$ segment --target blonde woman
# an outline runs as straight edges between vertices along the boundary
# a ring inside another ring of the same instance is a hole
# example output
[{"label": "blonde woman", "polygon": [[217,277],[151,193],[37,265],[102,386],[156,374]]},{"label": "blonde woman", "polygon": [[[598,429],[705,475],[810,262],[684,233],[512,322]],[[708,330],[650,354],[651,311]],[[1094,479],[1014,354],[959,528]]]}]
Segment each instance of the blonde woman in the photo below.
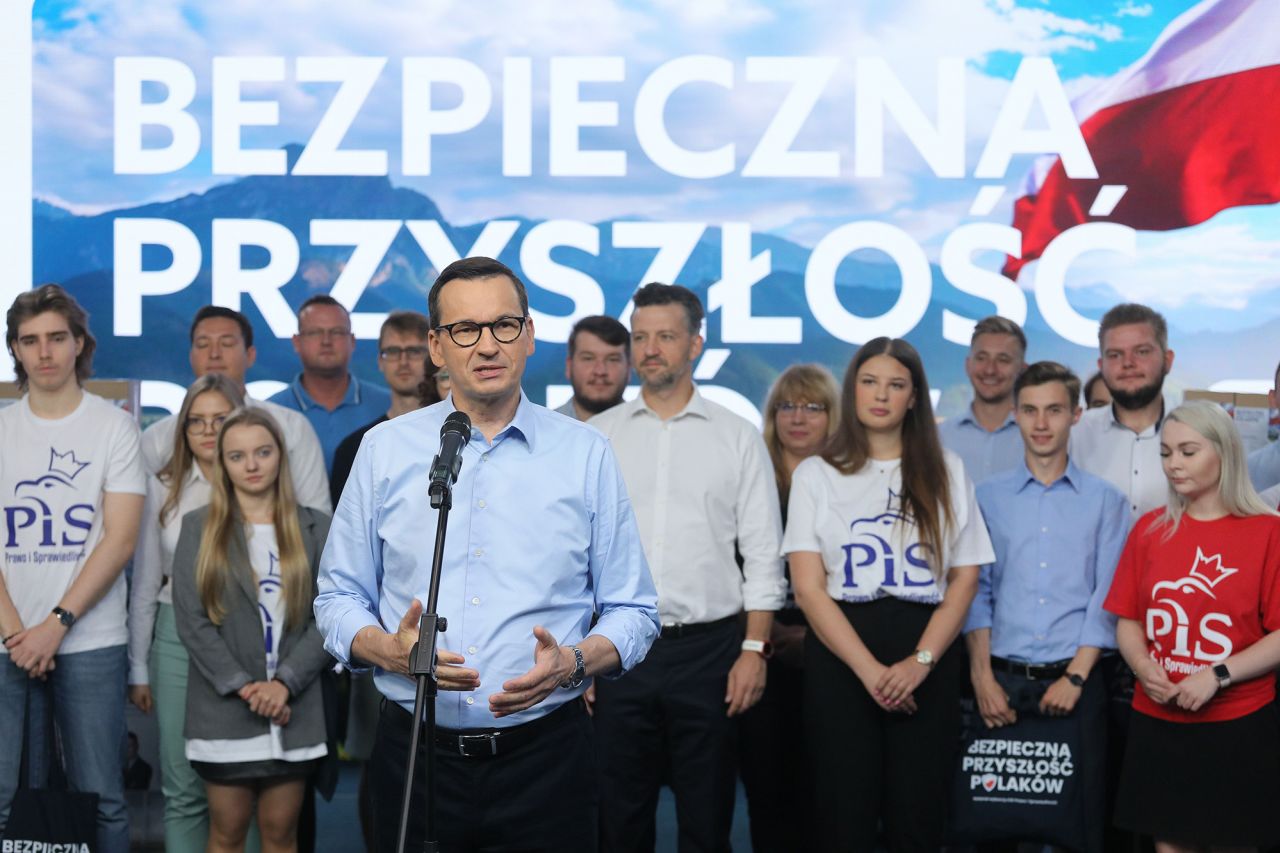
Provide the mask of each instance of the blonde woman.
[{"label": "blonde woman", "polygon": [[1117,643],[1137,682],[1116,808],[1116,824],[1154,837],[1160,852],[1267,848],[1280,841],[1275,803],[1280,802],[1280,726],[1275,707],[1275,672],[1280,659],[1280,569],[1280,517],[1251,488],[1240,438],[1229,415],[1215,404],[1197,400],[1174,409],[1163,421],[1160,450],[1169,487],[1167,507],[1144,514],[1131,532],[1104,607],[1118,616]]},{"label": "blonde woman", "polygon": [[208,838],[208,809],[203,785],[185,757],[184,725],[188,663],[187,652],[178,637],[172,602],[172,569],[182,518],[187,513],[208,503],[219,428],[225,418],[244,403],[240,388],[224,375],[208,374],[190,385],[179,410],[171,455],[159,473],[148,478],[147,501],[135,555],[129,605],[129,699],[143,712],[157,711],[162,789],[164,797],[165,849],[171,853],[203,853]]},{"label": "blonde woman", "polygon": [[242,850],[251,816],[256,814],[264,853],[293,850],[306,778],[326,751],[326,731],[319,676],[329,660],[314,622],[315,571],[329,526],[328,516],[296,502],[280,429],[270,415],[257,409],[240,409],[225,420],[219,433],[210,504],[184,516],[174,561],[175,599],[180,636],[192,659],[187,692],[186,755],[205,783],[210,813],[209,852]]},{"label": "blonde woman", "polygon": [[[810,771],[803,752],[785,734],[802,730],[803,646],[807,630],[805,619],[789,593],[787,605],[775,615],[770,639],[773,653],[768,663],[766,687],[761,700],[740,719],[739,767],[748,803],[752,848],[759,853],[805,849],[808,820]],[[774,471],[785,523],[792,474],[802,461],[821,452],[839,425],[839,387],[828,369],[816,364],[797,364],[786,369],[773,384],[765,404],[764,437]]]}]

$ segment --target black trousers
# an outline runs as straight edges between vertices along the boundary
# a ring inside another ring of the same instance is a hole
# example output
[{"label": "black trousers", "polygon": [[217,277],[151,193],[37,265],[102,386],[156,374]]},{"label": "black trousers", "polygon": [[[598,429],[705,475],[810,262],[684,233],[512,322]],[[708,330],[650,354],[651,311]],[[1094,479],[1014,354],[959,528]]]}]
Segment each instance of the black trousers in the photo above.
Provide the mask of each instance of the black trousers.
[{"label": "black trousers", "polygon": [[[883,824],[885,846],[892,851],[937,851],[941,845],[960,729],[961,655],[944,653],[914,695],[918,709],[913,715],[885,712],[877,705],[853,672],[810,631],[805,645],[805,728],[815,779],[814,849],[830,853],[877,851],[877,825]],[[874,658],[888,666],[911,655],[935,607],[885,598],[869,603],[839,605]]]},{"label": "black trousers", "polygon": [[[466,758],[437,747],[436,822],[441,851],[460,851],[541,851],[545,853],[593,853],[598,845],[596,765],[590,720],[580,702],[564,714],[564,722],[539,732],[534,740],[499,756]],[[407,760],[412,715],[394,703],[385,702],[368,770],[374,821],[375,849],[381,853],[395,853]],[[419,851],[423,848],[424,823],[423,788],[425,781],[423,758],[425,746],[420,747],[406,850]]]},{"label": "black trousers", "polygon": [[728,851],[735,792],[734,721],[726,716],[727,674],[740,653],[740,631],[736,622],[731,621],[692,636],[657,640],[644,661],[617,681],[596,680],[595,721],[601,767],[601,835],[603,851],[653,851],[655,844],[655,810],[661,784],[668,780],[676,801],[680,853]]},{"label": "black trousers", "polygon": [[739,771],[747,799],[753,853],[797,853],[814,849],[807,838],[812,808],[812,771],[809,766],[803,735],[803,699],[804,669],[775,660],[769,662],[765,694],[758,704],[738,718],[739,732],[738,749]]}]

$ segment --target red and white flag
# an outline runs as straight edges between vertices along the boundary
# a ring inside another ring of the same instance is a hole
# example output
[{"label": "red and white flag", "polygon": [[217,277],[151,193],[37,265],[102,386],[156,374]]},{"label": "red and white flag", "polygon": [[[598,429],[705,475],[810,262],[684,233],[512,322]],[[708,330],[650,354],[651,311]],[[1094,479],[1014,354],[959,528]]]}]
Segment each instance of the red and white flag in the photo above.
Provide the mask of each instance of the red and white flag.
[{"label": "red and white flag", "polygon": [[[1022,258],[1008,257],[1003,273],[1014,279],[1024,264],[1039,257],[1051,240],[1065,229],[1100,218],[1144,230],[1163,231],[1197,224],[1228,207],[1280,203],[1280,3],[1275,0],[1205,0],[1175,19],[1141,59],[1073,102],[1073,109],[1098,172],[1097,179],[1068,179],[1060,159],[1034,167],[1015,206],[1013,225],[1022,232]],[[1099,195],[1103,186],[1128,187],[1112,209],[1116,189]]]}]

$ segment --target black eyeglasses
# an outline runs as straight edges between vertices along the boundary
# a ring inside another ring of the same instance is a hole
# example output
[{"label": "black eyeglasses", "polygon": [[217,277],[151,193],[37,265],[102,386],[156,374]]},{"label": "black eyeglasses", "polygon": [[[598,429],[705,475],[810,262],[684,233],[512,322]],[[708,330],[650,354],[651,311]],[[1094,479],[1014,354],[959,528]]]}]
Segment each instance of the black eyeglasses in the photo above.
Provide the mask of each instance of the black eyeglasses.
[{"label": "black eyeglasses", "polygon": [[419,360],[424,359],[428,352],[428,348],[424,346],[410,346],[406,347],[394,346],[389,346],[380,350],[379,354],[382,359],[389,361],[398,361],[403,357],[407,356],[412,360]]},{"label": "black eyeglasses", "polygon": [[791,401],[780,401],[775,406],[775,411],[785,414],[791,414],[797,411],[809,416],[816,416],[827,412],[828,408],[826,404],[820,403],[799,403]]},{"label": "black eyeglasses", "polygon": [[482,323],[466,320],[434,327],[436,332],[445,331],[456,346],[471,347],[478,343],[485,328],[489,329],[497,343],[513,343],[521,334],[527,318],[506,316],[487,323]]}]

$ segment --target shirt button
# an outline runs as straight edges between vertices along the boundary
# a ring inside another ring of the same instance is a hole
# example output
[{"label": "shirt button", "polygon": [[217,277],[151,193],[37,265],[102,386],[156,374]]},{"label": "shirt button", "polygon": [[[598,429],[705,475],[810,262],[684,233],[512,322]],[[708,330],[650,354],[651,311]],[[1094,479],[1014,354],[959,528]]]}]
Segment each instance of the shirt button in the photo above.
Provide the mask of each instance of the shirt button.
[{"label": "shirt button", "polygon": [[479,605],[480,601],[479,597],[473,597],[471,600],[471,604],[474,605]]},{"label": "shirt button", "polygon": [[1047,568],[1047,562],[1041,562],[1040,565],[1041,568]]},{"label": "shirt button", "polygon": [[1043,605],[1046,604],[1046,599],[1042,597],[1042,598],[1039,599],[1039,604]]},{"label": "shirt button", "polygon": [[1042,533],[1047,533],[1049,529],[1047,528],[1049,527],[1042,527]]},{"label": "shirt button", "polygon": [[482,557],[484,554],[484,550],[479,548],[474,551],[474,557]]},{"label": "shirt button", "polygon": [[479,500],[478,501],[478,507],[482,509],[486,507],[486,501],[482,499],[481,499]]},{"label": "shirt button", "polygon": [[474,655],[477,653],[477,647],[473,645],[468,647],[468,653]]},{"label": "shirt button", "polygon": [[468,697],[465,702],[469,705],[474,705],[474,701],[475,701],[473,697]]},{"label": "shirt button", "polygon": [[482,454],[481,458],[481,462],[487,462],[488,456],[487,452],[486,454]]}]

